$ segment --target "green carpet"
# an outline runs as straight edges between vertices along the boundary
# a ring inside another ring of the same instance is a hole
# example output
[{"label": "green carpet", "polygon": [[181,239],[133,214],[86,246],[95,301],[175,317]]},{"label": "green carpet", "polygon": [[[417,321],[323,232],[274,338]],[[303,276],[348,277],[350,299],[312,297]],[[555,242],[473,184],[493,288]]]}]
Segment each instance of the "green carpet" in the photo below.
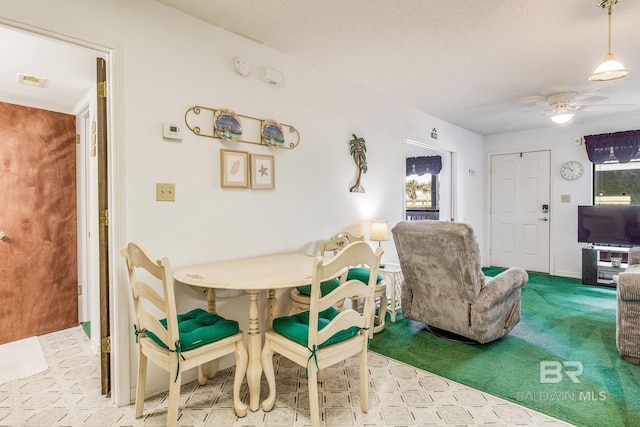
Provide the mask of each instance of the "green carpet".
[{"label": "green carpet", "polygon": [[[615,342],[616,324],[616,289],[581,285],[580,280],[529,272],[529,281],[522,290],[521,321],[508,336],[485,345],[467,345],[439,338],[425,331],[422,323],[400,318],[394,323],[387,320],[385,330],[375,335],[370,346],[370,350],[579,426],[607,425],[612,426],[640,426],[640,367],[625,362],[617,351]],[[487,275],[495,275],[503,269],[489,268],[484,270]],[[580,365],[583,371],[577,376]]]},{"label": "green carpet", "polygon": [[90,338],[91,336],[91,329],[90,322],[88,321],[86,322],[81,322],[81,326],[86,335]]}]

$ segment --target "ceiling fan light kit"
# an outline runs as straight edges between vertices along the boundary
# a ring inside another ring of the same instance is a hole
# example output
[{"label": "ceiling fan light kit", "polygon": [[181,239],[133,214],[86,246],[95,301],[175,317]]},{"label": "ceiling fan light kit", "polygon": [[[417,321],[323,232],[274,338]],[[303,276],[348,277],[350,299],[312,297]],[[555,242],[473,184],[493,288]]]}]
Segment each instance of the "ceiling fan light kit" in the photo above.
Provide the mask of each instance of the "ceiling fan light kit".
[{"label": "ceiling fan light kit", "polygon": [[551,120],[557,124],[563,124],[567,123],[573,119],[574,115],[573,113],[563,112],[565,113],[560,113],[556,114],[551,117]]},{"label": "ceiling fan light kit", "polygon": [[628,75],[628,72],[620,62],[616,60],[614,56],[611,52],[611,23],[612,5],[617,4],[619,0],[602,0],[600,3],[600,7],[608,9],[608,52],[605,56],[604,60],[596,69],[589,79],[591,81],[608,81],[622,78]]},{"label": "ceiling fan light kit", "polygon": [[575,115],[572,111],[580,109],[575,104],[575,100],[576,92],[562,92],[550,96],[546,99],[552,109],[546,114],[549,114],[552,121],[557,124],[565,124],[571,121]]}]

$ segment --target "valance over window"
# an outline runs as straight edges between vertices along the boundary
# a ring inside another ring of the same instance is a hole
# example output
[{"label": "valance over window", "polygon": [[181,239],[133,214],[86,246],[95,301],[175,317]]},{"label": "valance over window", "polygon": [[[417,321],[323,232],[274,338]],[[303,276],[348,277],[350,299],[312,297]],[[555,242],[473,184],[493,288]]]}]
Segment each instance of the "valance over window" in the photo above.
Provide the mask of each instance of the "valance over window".
[{"label": "valance over window", "polygon": [[626,163],[635,158],[640,147],[640,130],[625,131],[612,133],[585,136],[585,143],[588,156],[590,161],[595,164],[600,164],[609,159],[612,151],[616,159],[621,163]]},{"label": "valance over window", "polygon": [[426,174],[430,174],[434,175],[440,173],[442,169],[442,161],[441,156],[423,156],[419,157],[414,157],[406,158],[406,176],[414,175],[416,174],[420,176]]}]

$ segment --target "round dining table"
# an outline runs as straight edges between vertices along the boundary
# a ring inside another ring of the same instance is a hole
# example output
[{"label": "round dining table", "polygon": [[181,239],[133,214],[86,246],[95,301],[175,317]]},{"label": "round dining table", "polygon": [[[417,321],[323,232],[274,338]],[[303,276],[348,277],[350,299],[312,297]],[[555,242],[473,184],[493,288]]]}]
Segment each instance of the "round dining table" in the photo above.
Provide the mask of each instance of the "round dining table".
[{"label": "round dining table", "polygon": [[259,324],[258,294],[264,290],[268,290],[267,311],[267,327],[270,327],[276,312],[277,303],[275,289],[295,287],[311,283],[314,261],[316,257],[298,253],[283,253],[223,261],[219,261],[182,267],[174,270],[173,276],[176,281],[189,285],[207,289],[208,312],[216,313],[215,289],[242,290],[249,295],[249,328],[247,334],[248,364],[246,376],[250,394],[249,408],[253,411],[258,410],[260,397],[260,383],[262,372],[261,356],[262,338]]}]

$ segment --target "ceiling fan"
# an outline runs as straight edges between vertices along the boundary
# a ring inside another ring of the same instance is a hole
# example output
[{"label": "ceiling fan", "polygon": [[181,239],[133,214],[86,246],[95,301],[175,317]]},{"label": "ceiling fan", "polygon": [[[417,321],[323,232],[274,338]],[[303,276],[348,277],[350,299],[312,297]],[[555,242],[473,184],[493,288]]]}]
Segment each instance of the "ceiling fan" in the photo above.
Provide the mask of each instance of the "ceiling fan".
[{"label": "ceiling fan", "polygon": [[[543,114],[549,115],[552,121],[559,124],[563,124],[568,122],[572,119],[576,112],[580,110],[587,111],[601,110],[615,108],[627,108],[634,107],[636,104],[579,104],[576,100],[577,92],[561,92],[547,96],[547,101],[550,107]],[[598,101],[606,99],[605,97],[594,96],[583,101]]]},{"label": "ceiling fan", "polygon": [[[636,104],[591,104],[588,102],[599,102],[608,98],[601,96],[593,96],[585,98],[580,101],[577,100],[578,93],[573,91],[566,91],[553,94],[546,97],[546,102],[549,107],[542,112],[542,116],[549,116],[554,123],[563,124],[570,122],[573,118],[576,112],[581,111],[591,111],[609,109],[632,108]],[[512,127],[524,122],[520,122],[507,127]],[[524,112],[532,111],[531,108],[526,110],[520,110]],[[534,120],[536,117],[525,120],[525,121]]]}]

